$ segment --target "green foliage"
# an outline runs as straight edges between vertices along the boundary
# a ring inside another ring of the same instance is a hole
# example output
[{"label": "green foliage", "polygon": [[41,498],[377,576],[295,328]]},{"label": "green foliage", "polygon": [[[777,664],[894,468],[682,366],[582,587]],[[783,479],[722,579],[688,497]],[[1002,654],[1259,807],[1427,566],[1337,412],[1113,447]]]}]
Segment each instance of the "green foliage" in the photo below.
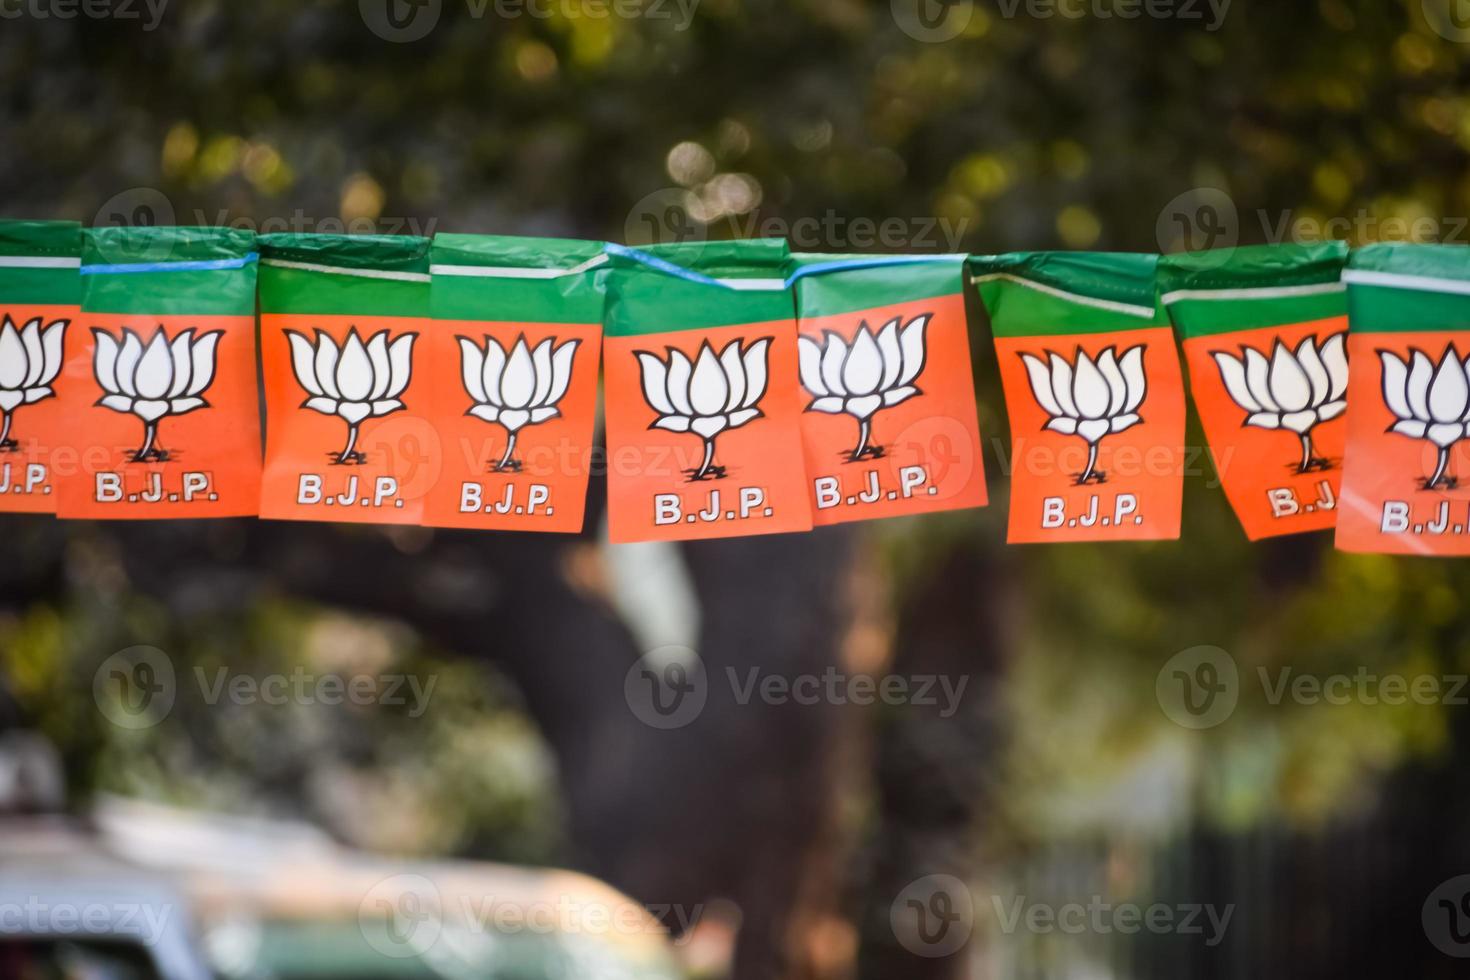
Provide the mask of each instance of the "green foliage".
[{"label": "green foliage", "polygon": [[[239,613],[200,619],[172,614],[129,591],[102,598],[84,590],[0,624],[0,671],[31,721],[63,750],[78,795],[108,792],[214,811],[267,816],[297,814],[317,821],[341,839],[365,848],[406,855],[469,853],[531,864],[551,862],[562,846],[553,761],[508,683],[491,667],[431,651],[402,625],[266,599]],[[137,729],[113,723],[97,706],[114,698],[107,659],[140,643],[158,649],[167,660],[172,703]]]},{"label": "green foliage", "polygon": [[[1429,217],[1447,235],[1470,210],[1466,84],[1470,47],[1439,38],[1416,3],[1235,1],[1221,30],[1171,20],[1003,17],[1000,4],[976,3],[959,38],[931,45],[898,29],[886,1],[704,0],[686,30],[674,19],[478,18],[447,0],[442,24],[423,42],[390,45],[368,32],[351,0],[194,0],[173,5],[157,32],[100,21],[6,21],[0,52],[8,151],[0,165],[0,211],[112,221],[144,203],[158,222],[240,224],[260,230],[452,230],[608,238],[772,234],[818,222],[800,250],[875,250],[854,238],[853,219],[918,218],[895,248],[995,251],[1057,247],[1142,250],[1205,244],[1171,219],[1169,203],[1201,186],[1225,191],[1237,214],[1222,230],[1250,243],[1342,216],[1335,230],[1356,241],[1408,236],[1407,218]],[[1170,814],[1194,807],[1229,825],[1269,819],[1328,820],[1371,797],[1377,774],[1445,744],[1442,706],[1267,704],[1256,671],[1435,674],[1466,669],[1465,563],[1337,555],[1326,540],[1248,546],[1204,472],[1192,478],[1181,544],[1003,549],[1004,441],[989,461],[994,502],[989,511],[884,525],[899,599],[947,549],[977,549],[1017,585],[1020,647],[1006,695],[1016,727],[1006,800],[1014,823],[1107,821],[1106,792],[1149,769],[1179,774]],[[144,734],[106,728],[84,696],[101,652],[141,639],[170,651],[180,667],[294,663],[325,614],[268,602],[237,623],[172,621],[117,581],[105,556],[82,554],[83,588],[7,622],[0,662],[38,724],[64,744],[75,784],[246,808],[281,794],[361,842],[409,850],[454,849],[494,837],[498,854],[545,856],[549,763],[504,689],[484,669],[440,660],[394,627],[356,627],[379,662],[440,675],[437,709],[422,719],[343,709],[329,720],[295,711],[179,712]],[[1240,708],[1225,725],[1201,733],[1174,727],[1154,702],[1154,677],[1172,653],[1201,643],[1229,650],[1245,679]],[[983,431],[992,440],[1005,429],[986,333],[976,331]],[[399,802],[417,811],[362,827],[352,817],[366,802],[376,814]],[[332,757],[329,775],[307,773],[306,758]],[[931,217],[954,233],[917,240]],[[663,191],[674,212],[639,204]]]}]

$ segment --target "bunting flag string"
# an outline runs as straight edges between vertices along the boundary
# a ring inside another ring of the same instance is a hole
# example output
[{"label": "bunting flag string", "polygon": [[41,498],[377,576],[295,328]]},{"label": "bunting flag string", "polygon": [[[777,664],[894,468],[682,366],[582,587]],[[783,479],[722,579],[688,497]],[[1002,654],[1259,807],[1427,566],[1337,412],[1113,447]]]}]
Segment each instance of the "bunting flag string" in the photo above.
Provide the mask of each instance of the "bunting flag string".
[{"label": "bunting flag string", "polygon": [[279,519],[415,525],[423,521],[425,494],[437,476],[433,463],[403,450],[407,435],[422,427],[434,383],[431,360],[423,355],[423,338],[429,333],[430,287],[428,240],[409,236],[319,236],[286,234],[262,236],[259,302],[260,340],[266,425],[265,455],[258,516]]},{"label": "bunting flag string", "polygon": [[[65,222],[0,220],[0,512],[110,519],[237,517],[571,533],[583,530],[591,475],[606,471],[610,539],[623,542],[794,532],[837,523],[983,506],[988,500],[966,299],[972,283],[988,316],[1011,433],[1008,539],[1013,543],[1177,539],[1187,464],[1185,375],[1223,491],[1249,539],[1332,529],[1343,550],[1428,555],[1470,554],[1470,250],[1454,246],[1379,243],[1351,251],[1343,242],[1257,246],[1172,255],[1048,252],[973,255],[794,255],[779,238],[633,247],[598,242],[459,234],[412,236],[263,235],[221,228],[96,228]],[[606,449],[595,448],[600,380]]]},{"label": "bunting flag string", "polygon": [[260,454],[255,321],[257,256],[253,234],[230,229],[111,228],[89,231],[81,259],[81,328],[64,339],[64,366],[57,385],[65,422],[56,448],[79,465],[55,470],[58,515],[65,518],[134,519],[247,516],[259,513]]},{"label": "bunting flag string", "polygon": [[1470,555],[1470,470],[1466,465],[1467,424],[1470,420],[1470,266],[1457,261],[1463,254],[1451,246],[1373,245],[1352,253],[1345,275],[1350,331],[1348,348],[1347,441],[1336,542],[1344,550],[1429,555]]},{"label": "bunting flag string", "polygon": [[441,473],[427,490],[425,522],[433,526],[575,532],[582,530],[592,462],[602,326],[602,293],[590,272],[608,262],[600,244],[578,241],[439,235],[432,244],[430,305],[434,322],[424,344],[430,370],[436,371],[430,415],[442,453]]},{"label": "bunting flag string", "polygon": [[976,282],[990,310],[1002,383],[1011,421],[1013,463],[1009,539],[1013,542],[1172,539],[1179,537],[1185,456],[1183,384],[1170,328],[1155,286],[1157,255],[1017,253],[975,260]]},{"label": "bunting flag string", "polygon": [[59,393],[66,337],[80,317],[80,227],[61,223],[0,221],[0,355],[0,452],[0,510],[21,513],[57,513],[56,472],[77,468],[78,462],[58,449],[67,432],[70,415]]},{"label": "bunting flag string", "polygon": [[802,457],[795,307],[784,272],[791,256],[784,239],[657,246],[642,252],[618,247],[611,252],[605,325],[605,386],[609,531],[612,541],[667,540],[810,530],[814,524]]},{"label": "bunting flag string", "polygon": [[1348,250],[1342,242],[1243,248],[1229,253],[1164,256],[1159,272],[1162,298],[1182,336],[1194,401],[1211,446],[1222,487],[1250,540],[1335,527],[1340,490],[1348,377],[1346,293],[1341,278]]},{"label": "bunting flag string", "polygon": [[964,256],[939,256],[936,261],[894,263],[877,256],[833,261],[830,256],[796,255],[800,379],[806,408],[801,417],[806,466],[818,525],[984,505],[987,499],[964,301]]}]

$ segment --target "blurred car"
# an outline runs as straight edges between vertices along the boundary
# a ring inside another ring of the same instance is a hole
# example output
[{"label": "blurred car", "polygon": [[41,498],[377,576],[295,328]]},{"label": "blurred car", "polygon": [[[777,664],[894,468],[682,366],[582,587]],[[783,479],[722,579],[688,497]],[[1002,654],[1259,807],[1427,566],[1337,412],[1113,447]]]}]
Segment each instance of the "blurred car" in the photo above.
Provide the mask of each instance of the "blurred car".
[{"label": "blurred car", "polygon": [[0,816],[0,979],[199,980],[210,977],[291,980],[314,978],[394,978],[516,980],[677,980],[681,975],[666,931],[645,908],[601,882],[576,873],[462,861],[399,862],[343,848],[311,825],[195,813],[141,802],[103,798],[87,821],[45,814]]},{"label": "blurred car", "polygon": [[183,892],[199,922],[202,944],[212,969],[226,977],[317,978],[358,977],[489,978],[496,980],[619,980],[676,980],[680,975],[666,931],[644,907],[601,882],[577,873],[463,861],[404,862],[368,855],[339,846],[319,830],[304,824],[194,814],[137,802],[105,800],[95,817],[101,836],[115,852],[140,866],[167,873]]},{"label": "blurred car", "polygon": [[141,867],[119,858],[76,822],[56,817],[0,818],[0,977],[26,979],[83,977],[110,980],[162,977],[171,980],[204,980],[210,972],[196,947],[186,899],[167,875]]}]

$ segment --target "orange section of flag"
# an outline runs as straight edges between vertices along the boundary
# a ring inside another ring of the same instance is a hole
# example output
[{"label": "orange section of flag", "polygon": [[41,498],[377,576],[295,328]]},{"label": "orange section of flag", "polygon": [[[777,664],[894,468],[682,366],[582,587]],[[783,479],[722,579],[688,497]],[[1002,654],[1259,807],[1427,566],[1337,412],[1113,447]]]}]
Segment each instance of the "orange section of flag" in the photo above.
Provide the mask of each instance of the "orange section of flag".
[{"label": "orange section of flag", "polygon": [[418,348],[429,322],[421,318],[283,314],[261,315],[261,349],[267,408],[266,460],[258,509],[262,518],[414,525],[422,518],[424,497],[440,476],[441,454],[438,434],[428,418],[430,387],[417,377],[426,360]]},{"label": "orange section of flag", "polygon": [[1011,497],[1008,540],[1016,543],[1103,540],[1177,539],[1180,528],[1184,460],[1184,405],[1182,379],[1170,329],[1153,327],[1107,333],[996,338],[996,348],[1013,433]]},{"label": "orange section of flag", "polygon": [[435,526],[577,533],[582,530],[592,455],[601,336],[600,325],[501,323],[438,320],[421,343],[426,385],[443,454],[442,474],[425,501],[425,523]]},{"label": "orange section of flag", "polygon": [[810,530],[812,523],[800,436],[801,404],[794,323],[776,322],[606,339],[605,361],[610,533],[614,542],[700,538]]},{"label": "orange section of flag", "polygon": [[260,473],[260,448],[253,317],[160,315],[82,313],[67,337],[65,366],[58,382],[59,400],[68,420],[65,437],[52,456],[60,517],[118,519],[247,516],[256,513]]},{"label": "orange section of flag", "polygon": [[0,511],[20,513],[56,513],[57,505],[53,473],[56,468],[74,471],[78,465],[74,452],[63,445],[68,415],[59,393],[66,349],[79,342],[79,307],[48,305],[7,305],[3,313],[14,333],[0,337],[0,364],[9,375],[0,380]]},{"label": "orange section of flag", "polygon": [[1252,329],[1185,340],[1192,390],[1224,490],[1250,540],[1333,527],[1336,523],[1346,425],[1344,410],[1347,395],[1346,316],[1308,323]]},{"label": "orange section of flag", "polygon": [[958,294],[879,307],[858,313],[801,318],[799,356],[806,405],[801,424],[816,525],[984,505],[987,501],[963,297]]},{"label": "orange section of flag", "polygon": [[1347,439],[1336,545],[1343,550],[1428,555],[1470,555],[1470,440],[1466,440],[1466,419],[1470,417],[1470,387],[1465,363],[1470,354],[1470,332],[1435,331],[1431,332],[1350,334],[1349,343],[1351,369],[1348,400]]}]

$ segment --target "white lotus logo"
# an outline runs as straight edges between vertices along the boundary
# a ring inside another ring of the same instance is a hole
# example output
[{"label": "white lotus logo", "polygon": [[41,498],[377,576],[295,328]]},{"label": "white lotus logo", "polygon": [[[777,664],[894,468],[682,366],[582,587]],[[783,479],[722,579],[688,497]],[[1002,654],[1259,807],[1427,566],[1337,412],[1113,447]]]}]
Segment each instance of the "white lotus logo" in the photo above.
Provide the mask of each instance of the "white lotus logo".
[{"label": "white lotus logo", "polygon": [[635,352],[640,364],[645,401],[659,416],[649,427],[697,435],[704,441],[704,456],[700,467],[687,471],[691,482],[725,477],[727,468],[714,464],[715,438],[722,432],[742,426],[763,415],[757,406],[768,386],[767,356],[771,338],[763,338],[743,347],[740,340],[732,341],[717,355],[707,340],[703,343],[695,362],[678,349],[668,348],[665,360],[649,352]]},{"label": "white lotus logo", "polygon": [[19,331],[10,317],[6,316],[0,329],[0,413],[4,414],[0,427],[0,452],[7,452],[18,448],[18,441],[12,437],[14,414],[19,407],[35,403],[55,395],[51,386],[61,370],[64,332],[70,321],[58,319],[42,329],[42,318],[32,319]]},{"label": "white lotus logo", "polygon": [[349,428],[345,446],[340,452],[330,454],[336,465],[365,464],[367,455],[355,450],[361,423],[366,419],[388,415],[405,407],[399,397],[410,383],[412,347],[417,333],[403,334],[390,342],[388,330],[379,331],[365,343],[354,326],[341,346],[321,330],[317,330],[315,344],[302,334],[289,330],[285,331],[290,343],[295,378],[309,396],[301,407],[342,418]]},{"label": "white lotus logo", "polygon": [[1458,478],[1446,475],[1451,448],[1467,436],[1467,424],[1470,420],[1470,357],[1462,361],[1455,346],[1451,343],[1436,366],[1425,353],[1417,349],[1411,351],[1411,364],[1393,352],[1382,350],[1378,352],[1382,362],[1383,395],[1386,406],[1398,420],[1388,430],[1411,438],[1429,440],[1438,450],[1437,464],[1433,475],[1423,482],[1423,490],[1457,487]]},{"label": "white lotus logo", "polygon": [[475,404],[466,414],[504,427],[508,434],[507,448],[500,462],[491,468],[495,471],[520,471],[522,463],[514,458],[518,434],[523,427],[542,423],[561,415],[557,404],[567,392],[571,379],[574,356],[580,340],[569,340],[557,346],[554,338],[545,339],[532,350],[523,335],[519,336],[508,355],[499,342],[486,334],[483,348],[467,337],[458,337],[462,355],[462,378],[466,391]]},{"label": "white lotus logo", "polygon": [[922,393],[913,383],[926,365],[925,329],[933,314],[922,314],[900,328],[901,318],[895,317],[875,335],[865,321],[849,345],[836,332],[826,331],[824,345],[807,337],[798,337],[801,382],[814,399],[807,410],[835,414],[845,413],[854,417],[860,427],[857,447],[846,454],[850,463],[867,457],[880,459],[885,453],[883,447],[869,444],[874,414]]},{"label": "white lotus logo", "polygon": [[1048,352],[1046,361],[1032,354],[1022,354],[1035,400],[1050,417],[1044,428],[1057,432],[1081,437],[1088,445],[1087,465],[1074,484],[1106,483],[1106,473],[1096,469],[1100,441],[1107,435],[1119,433],[1143,421],[1137,412],[1146,395],[1146,382],[1143,361],[1145,345],[1139,344],[1117,357],[1115,347],[1108,346],[1094,360],[1079,345],[1072,363],[1054,352]]},{"label": "white lotus logo", "polygon": [[215,330],[199,335],[194,327],[186,329],[171,340],[161,325],[146,344],[132,328],[123,327],[121,341],[104,329],[95,327],[94,376],[105,394],[97,404],[117,412],[136,415],[144,425],[144,442],[132,455],[131,462],[164,462],[170,458],[169,452],[156,446],[159,422],[166,417],[186,414],[209,405],[202,396],[214,381],[218,343],[223,331]]},{"label": "white lotus logo", "polygon": [[1316,426],[1345,412],[1348,367],[1345,349],[1346,332],[1338,332],[1319,345],[1316,336],[1305,337],[1294,352],[1278,338],[1269,359],[1257,349],[1243,347],[1240,357],[1219,351],[1213,355],[1229,395],[1236,404],[1249,414],[1244,424],[1272,430],[1285,429],[1298,435],[1302,451],[1297,473],[1331,469],[1331,461],[1314,455],[1311,433]]}]

